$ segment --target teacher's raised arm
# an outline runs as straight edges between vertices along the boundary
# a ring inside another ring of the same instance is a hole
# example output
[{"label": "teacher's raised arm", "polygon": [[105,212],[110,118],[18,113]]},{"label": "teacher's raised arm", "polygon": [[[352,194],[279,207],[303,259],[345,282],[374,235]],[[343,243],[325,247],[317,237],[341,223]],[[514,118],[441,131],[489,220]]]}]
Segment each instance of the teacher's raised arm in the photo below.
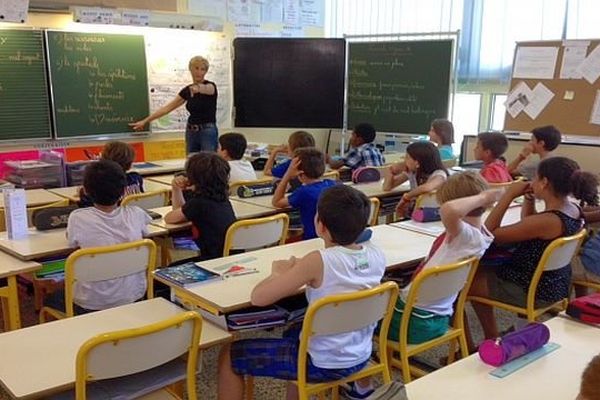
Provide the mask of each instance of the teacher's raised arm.
[{"label": "teacher's raised arm", "polygon": [[209,67],[209,61],[200,56],[195,56],[189,60],[189,68],[193,82],[182,89],[175,98],[142,120],[129,124],[136,131],[143,130],[147,124],[171,112],[185,103],[187,109],[190,114],[186,127],[186,150],[188,154],[201,151],[216,151],[217,147],[218,130],[216,124],[216,108],[218,92],[215,83],[204,79]]}]

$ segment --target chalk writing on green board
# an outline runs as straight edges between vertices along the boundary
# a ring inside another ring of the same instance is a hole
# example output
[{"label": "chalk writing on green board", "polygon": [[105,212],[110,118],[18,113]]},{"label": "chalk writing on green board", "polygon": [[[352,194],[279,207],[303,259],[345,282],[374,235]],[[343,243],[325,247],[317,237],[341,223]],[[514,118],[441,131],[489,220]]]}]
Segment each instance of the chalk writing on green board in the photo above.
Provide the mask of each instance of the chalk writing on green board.
[{"label": "chalk writing on green board", "polygon": [[56,128],[58,137],[119,133],[129,133],[128,123],[139,119],[148,113],[147,83],[143,37],[139,36],[64,32],[49,32],[50,69],[52,78],[56,120]]},{"label": "chalk writing on green board", "polygon": [[351,43],[349,49],[348,86],[348,123],[350,127],[360,122],[372,122],[379,131],[419,133],[426,132],[432,119],[446,116],[448,109],[449,80],[452,46],[452,41],[417,41],[413,42],[377,42]]},{"label": "chalk writing on green board", "polygon": [[43,33],[39,30],[0,29],[0,140],[47,138],[51,137],[50,124],[50,115],[43,45]]}]

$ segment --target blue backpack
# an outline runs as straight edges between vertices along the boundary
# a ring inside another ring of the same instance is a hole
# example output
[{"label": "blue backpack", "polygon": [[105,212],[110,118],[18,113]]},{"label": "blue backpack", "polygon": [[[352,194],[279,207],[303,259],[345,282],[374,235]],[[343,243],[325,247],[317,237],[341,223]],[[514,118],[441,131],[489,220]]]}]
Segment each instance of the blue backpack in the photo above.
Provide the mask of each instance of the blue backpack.
[{"label": "blue backpack", "polygon": [[580,258],[583,265],[585,269],[596,275],[600,276],[600,232],[597,231],[595,232],[592,231],[588,239],[584,243],[581,248],[580,253]]}]

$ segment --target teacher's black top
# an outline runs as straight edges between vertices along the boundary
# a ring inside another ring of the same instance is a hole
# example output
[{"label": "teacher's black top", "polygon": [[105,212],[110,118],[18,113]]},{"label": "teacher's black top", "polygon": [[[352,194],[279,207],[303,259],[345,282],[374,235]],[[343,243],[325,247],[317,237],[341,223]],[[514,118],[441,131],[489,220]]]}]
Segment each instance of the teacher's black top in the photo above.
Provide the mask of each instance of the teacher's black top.
[{"label": "teacher's black top", "polygon": [[217,88],[215,83],[207,80],[203,80],[202,84],[210,84],[214,86],[215,90],[214,95],[208,95],[197,93],[193,96],[191,94],[190,87],[191,85],[186,86],[179,92],[179,96],[185,100],[186,100],[186,108],[190,114],[188,121],[189,124],[193,124],[216,123],[216,118]]}]

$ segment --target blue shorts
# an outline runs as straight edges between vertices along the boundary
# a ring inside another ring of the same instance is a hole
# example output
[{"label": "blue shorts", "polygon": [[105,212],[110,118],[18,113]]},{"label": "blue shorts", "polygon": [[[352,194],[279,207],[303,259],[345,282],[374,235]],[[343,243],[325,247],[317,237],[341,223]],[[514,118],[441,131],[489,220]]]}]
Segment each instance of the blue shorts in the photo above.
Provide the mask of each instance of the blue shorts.
[{"label": "blue shorts", "polygon": [[[232,368],[236,374],[241,375],[268,377],[285,380],[297,380],[297,373],[299,338],[300,328],[293,328],[284,332],[283,337],[279,339],[251,339],[235,341],[231,346],[231,352]],[[336,369],[329,369],[316,367],[308,355],[307,368],[307,380],[312,383],[327,382],[345,378],[361,370],[367,365],[368,360],[350,368]]]}]

